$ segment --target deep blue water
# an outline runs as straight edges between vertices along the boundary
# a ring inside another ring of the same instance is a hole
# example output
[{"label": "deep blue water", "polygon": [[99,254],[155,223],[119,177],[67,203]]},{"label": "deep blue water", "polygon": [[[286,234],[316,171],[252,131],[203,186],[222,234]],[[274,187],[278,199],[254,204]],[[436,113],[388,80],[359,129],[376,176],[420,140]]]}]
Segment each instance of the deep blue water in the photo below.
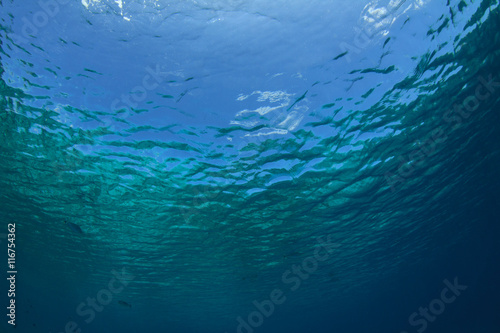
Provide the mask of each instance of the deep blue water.
[{"label": "deep blue water", "polygon": [[[306,333],[388,333],[500,333],[500,217],[500,112],[500,15],[498,1],[444,1],[410,0],[342,2],[338,1],[184,0],[0,0],[0,222],[0,250],[4,277],[0,297],[4,311],[0,332],[39,332]],[[8,266],[8,245],[15,250],[14,274]],[[12,299],[15,303],[15,321],[7,316]],[[9,236],[8,225],[15,224],[15,236]],[[15,284],[6,279],[15,274]]]}]

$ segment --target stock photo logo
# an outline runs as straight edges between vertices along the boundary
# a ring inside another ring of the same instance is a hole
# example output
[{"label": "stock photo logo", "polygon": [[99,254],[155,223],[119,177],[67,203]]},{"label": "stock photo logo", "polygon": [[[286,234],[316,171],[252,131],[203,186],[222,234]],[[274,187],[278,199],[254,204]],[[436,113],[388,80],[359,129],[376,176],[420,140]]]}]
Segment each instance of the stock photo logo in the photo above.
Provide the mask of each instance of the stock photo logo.
[{"label": "stock photo logo", "polygon": [[[490,74],[487,78],[480,76],[477,78],[478,83],[473,91],[473,94],[469,95],[460,103],[454,103],[452,107],[447,108],[445,112],[442,116],[442,124],[431,132],[423,143],[417,142],[418,148],[413,150],[406,156],[399,156],[397,160],[401,162],[396,173],[386,172],[385,177],[393,193],[416,171],[416,168],[423,166],[428,158],[436,153],[439,146],[445,143],[451,133],[462,126],[465,121],[477,111],[482,102],[487,101],[500,87],[500,82]],[[453,125],[450,129],[449,125]]]},{"label": "stock photo logo", "polygon": [[389,332],[412,333],[498,332],[500,235],[498,212],[500,177],[500,0],[361,0],[356,2],[211,0],[0,0],[0,222],[0,244],[4,269],[0,333],[126,333],[149,332],[194,333],[313,333]]},{"label": "stock photo logo", "polygon": [[56,16],[60,14],[61,6],[66,6],[71,0],[40,0],[34,5],[35,11],[26,16],[22,16],[22,26],[20,34],[12,34],[12,37],[16,42],[21,44],[28,43],[29,39],[38,35],[40,31],[44,29]]},{"label": "stock photo logo", "polygon": [[[408,319],[409,324],[413,327],[416,327],[416,331],[419,333],[423,333],[427,329],[428,325],[436,320],[438,316],[442,314],[449,305],[456,301],[458,296],[460,296],[463,291],[467,290],[467,285],[459,285],[457,276],[455,277],[452,284],[447,278],[443,282],[446,287],[442,289],[439,298],[434,299],[429,303],[428,307],[419,307],[418,311],[411,314]],[[403,331],[400,333],[408,333],[407,331]]]},{"label": "stock photo logo", "polygon": [[[299,265],[293,264],[291,268],[283,272],[281,279],[282,284],[286,285],[291,292],[296,291],[304,281],[317,271],[320,263],[327,261],[336,248],[342,245],[331,242],[332,234],[325,237],[318,237],[316,246],[314,250],[314,255],[305,258]],[[237,333],[253,333],[255,329],[263,325],[266,317],[267,319],[274,313],[277,306],[282,304],[287,300],[285,291],[280,288],[275,288],[269,294],[269,298],[261,301],[254,300],[252,303],[256,310],[249,313],[245,319],[240,316],[237,317],[238,326],[236,330]]]},{"label": "stock photo logo", "polygon": [[[95,297],[87,297],[85,301],[80,303],[76,308],[76,314],[83,319],[86,324],[92,323],[96,317],[96,313],[101,313],[107,305],[111,303],[116,295],[120,294],[128,284],[134,280],[135,276],[131,274],[124,268],[120,271],[112,270],[111,272],[113,276],[109,281],[106,287],[98,291]],[[60,333],[71,332],[82,332],[82,329],[76,321],[68,321],[64,326],[64,330]],[[124,306],[131,307],[131,305],[121,300],[117,302]]]}]

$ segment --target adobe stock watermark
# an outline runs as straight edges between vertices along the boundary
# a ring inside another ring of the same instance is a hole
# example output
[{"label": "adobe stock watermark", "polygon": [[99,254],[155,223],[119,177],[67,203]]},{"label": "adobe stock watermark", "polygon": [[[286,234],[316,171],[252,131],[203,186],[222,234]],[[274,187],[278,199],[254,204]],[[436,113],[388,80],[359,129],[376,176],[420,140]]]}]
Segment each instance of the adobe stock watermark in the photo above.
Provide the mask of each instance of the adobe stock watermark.
[{"label": "adobe stock watermark", "polygon": [[[419,307],[418,311],[411,314],[408,319],[409,323],[412,327],[418,327],[416,332],[423,333],[427,328],[429,323],[434,322],[438,316],[444,312],[447,304],[453,303],[461,293],[467,289],[467,285],[460,285],[456,276],[452,284],[447,278],[443,281],[446,286],[441,292],[439,297],[431,301],[427,307]],[[407,331],[403,331],[400,333],[408,333]]]},{"label": "adobe stock watermark", "polygon": [[[107,287],[98,291],[95,298],[87,297],[86,301],[79,304],[76,309],[76,313],[83,318],[86,324],[90,324],[96,317],[96,312],[102,312],[105,306],[111,303],[114,295],[121,293],[126,286],[136,277],[128,273],[125,268],[122,268],[121,272],[114,270],[111,271],[114,277],[109,280]],[[68,321],[64,327],[64,331],[59,333],[81,333],[82,330],[77,322],[73,321]]]},{"label": "adobe stock watermark", "polygon": [[60,6],[65,5],[71,2],[71,0],[41,0],[37,2],[37,3],[41,10],[36,11],[30,18],[26,17],[27,16],[22,17],[22,22],[21,35],[15,34],[11,35],[16,43],[22,44],[23,43],[27,43],[29,38],[32,36],[36,36],[40,30],[44,28],[49,22],[51,18],[52,20],[60,11]]},{"label": "adobe stock watermark", "polygon": [[[475,87],[474,94],[467,96],[460,104],[455,103],[452,108],[448,108],[442,116],[443,124],[428,134],[427,138],[423,143],[419,142],[415,143],[418,147],[405,156],[398,156],[399,166],[395,172],[386,172],[384,176],[393,193],[399,190],[397,186],[405,183],[414,173],[418,167],[422,167],[428,157],[432,156],[436,151],[436,146],[445,142],[451,133],[462,126],[465,120],[469,118],[479,107],[481,103],[490,98],[491,95],[500,88],[500,82],[495,81],[495,78],[490,74],[487,79],[482,76],[478,77],[479,84]],[[451,129],[447,135],[444,130],[450,125],[452,125]]]},{"label": "adobe stock watermark", "polygon": [[122,94],[120,97],[113,100],[110,106],[112,111],[116,112],[117,111],[124,109],[128,111],[138,107],[139,103],[143,102],[147,97],[149,92],[153,91],[159,87],[161,83],[165,82],[167,75],[171,73],[167,72],[162,72],[160,64],[156,64],[154,68],[147,66],[145,70],[147,74],[142,78],[141,84],[136,86],[132,88],[128,94]]},{"label": "adobe stock watermark", "polygon": [[178,206],[181,214],[186,225],[190,223],[190,222],[197,214],[195,207],[200,207],[205,205],[215,200],[220,195],[220,191],[217,192],[211,189],[210,185],[201,185],[201,192],[196,187],[194,190],[195,193],[192,197],[192,203],[193,207],[187,209],[181,206]]},{"label": "adobe stock watermark", "polygon": [[[282,274],[281,280],[284,285],[288,285],[289,291],[295,291],[300,287],[301,283],[309,278],[311,274],[317,271],[320,263],[329,259],[335,248],[339,248],[340,244],[332,242],[331,235],[329,235],[325,241],[324,237],[317,237],[317,245],[312,256],[307,257],[298,265],[294,264]],[[277,305],[283,304],[286,300],[285,292],[281,288],[277,288],[270,291],[269,298],[260,302],[255,299],[252,303],[256,310],[248,314],[246,320],[239,316],[237,318],[238,325],[236,329],[236,333],[253,333],[255,329],[264,324],[264,318],[269,318],[274,312]]]}]

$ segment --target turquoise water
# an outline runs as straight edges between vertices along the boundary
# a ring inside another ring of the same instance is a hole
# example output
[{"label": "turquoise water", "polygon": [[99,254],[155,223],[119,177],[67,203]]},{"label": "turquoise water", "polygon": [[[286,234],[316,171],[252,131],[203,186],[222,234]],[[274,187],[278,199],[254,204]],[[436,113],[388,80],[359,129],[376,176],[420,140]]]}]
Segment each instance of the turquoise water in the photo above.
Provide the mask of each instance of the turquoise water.
[{"label": "turquoise water", "polygon": [[[0,197],[2,202],[0,239],[7,278],[8,223],[15,223],[16,289],[15,329],[4,313],[0,332],[202,332],[298,332],[499,332],[499,177],[500,15],[497,1],[286,1],[45,0],[41,2],[0,0]],[[9,282],[3,282],[1,303],[9,307]]]}]

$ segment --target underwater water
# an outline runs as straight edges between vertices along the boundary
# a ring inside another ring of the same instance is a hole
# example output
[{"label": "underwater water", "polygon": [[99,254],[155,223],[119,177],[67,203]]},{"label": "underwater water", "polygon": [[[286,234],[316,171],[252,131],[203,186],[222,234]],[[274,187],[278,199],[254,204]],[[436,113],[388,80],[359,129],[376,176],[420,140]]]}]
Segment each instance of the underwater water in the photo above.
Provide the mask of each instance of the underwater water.
[{"label": "underwater water", "polygon": [[500,12],[498,0],[263,1],[259,0],[0,0],[0,222],[0,245],[4,270],[0,293],[3,310],[0,332],[100,333],[105,332],[239,333],[378,332],[500,333],[500,214],[500,115]]}]

